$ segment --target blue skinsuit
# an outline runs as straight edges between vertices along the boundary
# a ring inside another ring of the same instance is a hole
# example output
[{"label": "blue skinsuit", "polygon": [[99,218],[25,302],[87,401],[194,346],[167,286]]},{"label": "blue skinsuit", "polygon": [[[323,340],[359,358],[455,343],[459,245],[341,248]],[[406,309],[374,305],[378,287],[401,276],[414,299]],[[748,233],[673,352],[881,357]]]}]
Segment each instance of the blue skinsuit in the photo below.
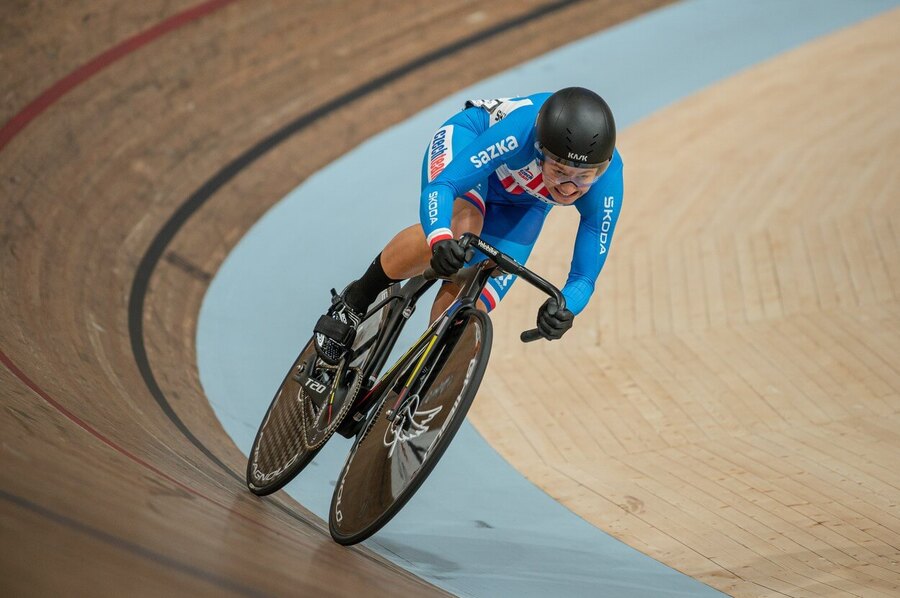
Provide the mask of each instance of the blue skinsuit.
[{"label": "blue skinsuit", "polygon": [[[434,135],[426,151],[423,167],[420,220],[430,245],[453,236],[450,227],[453,203],[457,198],[472,203],[484,214],[484,225],[480,236],[503,252],[524,264],[529,256],[547,215],[555,203],[543,185],[534,131],[538,111],[550,94],[541,93],[523,97],[467,102],[467,108],[450,118]],[[594,290],[595,282],[605,262],[621,207],[623,192],[622,159],[616,149],[608,169],[574,205],[581,215],[568,279],[562,290],[568,308],[577,315],[586,306]],[[512,285],[515,277],[510,275],[490,280],[481,299],[488,309],[495,307]],[[487,259],[480,253],[473,261]]]}]

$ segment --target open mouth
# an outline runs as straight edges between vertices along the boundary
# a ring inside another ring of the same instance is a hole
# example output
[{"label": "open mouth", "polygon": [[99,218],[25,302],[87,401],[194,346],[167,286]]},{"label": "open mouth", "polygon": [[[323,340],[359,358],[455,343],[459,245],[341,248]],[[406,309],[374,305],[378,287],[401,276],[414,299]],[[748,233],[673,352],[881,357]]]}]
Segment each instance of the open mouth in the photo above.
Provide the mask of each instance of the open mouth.
[{"label": "open mouth", "polygon": [[578,198],[580,196],[579,189],[576,188],[569,193],[565,193],[559,186],[554,186],[551,190],[553,194],[558,201],[571,201]]}]

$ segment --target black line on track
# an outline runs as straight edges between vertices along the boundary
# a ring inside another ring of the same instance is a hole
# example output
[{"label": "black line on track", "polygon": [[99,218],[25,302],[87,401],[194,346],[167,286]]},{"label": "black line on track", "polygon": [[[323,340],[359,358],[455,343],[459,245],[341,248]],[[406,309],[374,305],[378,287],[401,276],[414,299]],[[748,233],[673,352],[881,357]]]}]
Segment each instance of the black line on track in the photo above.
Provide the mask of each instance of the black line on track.
[{"label": "black line on track", "polygon": [[212,274],[205,271],[182,256],[174,252],[167,252],[164,257],[165,261],[181,270],[186,274],[202,282],[210,283],[213,277]]},{"label": "black line on track", "polygon": [[[164,413],[190,442],[220,468],[243,485],[244,479],[228,467],[199,440],[184,423],[172,407],[155,378],[147,353],[144,336],[144,307],[151,277],[170,242],[194,213],[221,188],[258,159],[296,133],[353,102],[425,66],[520,26],[585,1],[581,0],[562,0],[544,6],[436,49],[385,73],[300,116],[261,141],[227,164],[186,199],[156,235],[139,263],[130,293],[128,309],[129,331],[134,358],[147,387]],[[279,508],[298,518],[284,506]]]},{"label": "black line on track", "polygon": [[20,508],[31,512],[55,523],[91,537],[115,548],[146,559],[159,565],[173,569],[189,576],[211,584],[221,589],[247,596],[261,596],[265,594],[250,587],[240,584],[222,576],[179,561],[171,557],[114,535],[32,502],[24,498],[0,489],[0,498]]}]

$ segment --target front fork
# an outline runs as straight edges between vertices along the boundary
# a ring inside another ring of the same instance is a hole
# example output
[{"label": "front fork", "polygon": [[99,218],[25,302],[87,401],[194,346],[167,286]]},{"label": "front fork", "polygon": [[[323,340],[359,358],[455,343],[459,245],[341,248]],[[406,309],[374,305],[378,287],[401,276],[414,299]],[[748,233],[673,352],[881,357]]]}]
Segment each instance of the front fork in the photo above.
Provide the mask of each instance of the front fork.
[{"label": "front fork", "polygon": [[[439,340],[461,306],[458,301],[447,309],[439,321],[426,345],[424,350],[407,378],[394,403],[386,412],[387,420],[393,423],[398,414],[404,413],[409,405],[417,398],[419,392],[424,386],[430,372],[429,364],[433,363],[432,357]],[[411,391],[415,386],[415,392]]]}]

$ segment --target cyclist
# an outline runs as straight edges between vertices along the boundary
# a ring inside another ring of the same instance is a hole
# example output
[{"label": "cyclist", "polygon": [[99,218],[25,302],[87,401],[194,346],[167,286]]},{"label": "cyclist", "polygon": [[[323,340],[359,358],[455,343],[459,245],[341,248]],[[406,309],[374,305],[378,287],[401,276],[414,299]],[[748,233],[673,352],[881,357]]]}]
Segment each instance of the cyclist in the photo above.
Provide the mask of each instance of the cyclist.
[{"label": "cyclist", "polygon": [[[602,97],[585,88],[571,87],[556,92],[492,100],[472,100],[433,134],[423,161],[420,223],[400,231],[375,258],[361,278],[351,282],[340,295],[333,293],[332,305],[315,326],[316,349],[322,360],[335,365],[352,344],[355,330],[368,306],[391,284],[419,274],[429,265],[441,276],[450,276],[465,265],[467,256],[457,240],[465,231],[477,234],[524,265],[552,206],[575,206],[581,216],[569,276],[562,290],[567,306],[563,310],[550,298],[538,310],[537,325],[544,339],[560,339],[589,301],[609,251],[611,239],[621,207],[623,189],[622,160],[615,146],[616,132],[612,112]],[[491,279],[480,298],[480,309],[492,310],[510,289],[515,277],[508,275]],[[447,281],[440,290],[432,311],[432,320],[448,306],[459,290]],[[488,258],[478,252],[469,264]]]}]

